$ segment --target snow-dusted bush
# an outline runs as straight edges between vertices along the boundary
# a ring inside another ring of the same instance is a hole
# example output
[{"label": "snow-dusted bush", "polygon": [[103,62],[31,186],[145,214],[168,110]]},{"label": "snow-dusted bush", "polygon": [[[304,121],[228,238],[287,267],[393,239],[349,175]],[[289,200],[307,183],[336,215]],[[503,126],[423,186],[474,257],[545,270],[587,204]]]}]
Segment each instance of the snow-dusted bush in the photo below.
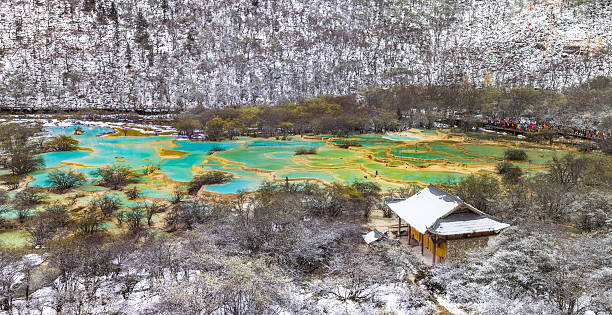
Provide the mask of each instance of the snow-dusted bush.
[{"label": "snow-dusted bush", "polygon": [[[345,94],[372,87],[386,87],[405,83],[450,85],[457,84],[558,87],[601,75],[610,75],[609,34],[611,9],[609,5],[593,5],[594,1],[533,2],[530,6],[521,1],[433,1],[415,2],[408,6],[401,0],[380,2],[355,0],[335,1],[170,0],[159,2],[125,0],[107,1],[73,1],[39,2],[14,0],[1,2],[2,30],[0,56],[0,92],[0,103],[71,107],[160,105],[220,105],[253,104],[290,100],[323,93]],[[567,43],[577,39],[583,43],[576,46]]]},{"label": "snow-dusted bush", "polygon": [[572,215],[577,225],[582,229],[588,232],[601,229],[610,229],[612,226],[612,196],[601,192],[591,192],[584,195],[578,196],[570,208],[575,211]]},{"label": "snow-dusted bush", "polygon": [[[479,308],[487,313],[518,314],[535,312],[544,314],[564,312],[570,314],[579,314],[591,308],[610,311],[612,305],[601,302],[600,296],[609,296],[612,292],[612,287],[609,283],[601,282],[612,265],[606,257],[610,257],[612,249],[612,238],[608,236],[604,237],[586,237],[580,240],[568,240],[560,234],[534,227],[526,228],[511,227],[505,230],[487,248],[472,253],[473,257],[467,263],[459,265],[441,264],[434,268],[424,282],[430,289],[445,295],[452,301]],[[504,311],[500,311],[505,304],[509,305]]]}]

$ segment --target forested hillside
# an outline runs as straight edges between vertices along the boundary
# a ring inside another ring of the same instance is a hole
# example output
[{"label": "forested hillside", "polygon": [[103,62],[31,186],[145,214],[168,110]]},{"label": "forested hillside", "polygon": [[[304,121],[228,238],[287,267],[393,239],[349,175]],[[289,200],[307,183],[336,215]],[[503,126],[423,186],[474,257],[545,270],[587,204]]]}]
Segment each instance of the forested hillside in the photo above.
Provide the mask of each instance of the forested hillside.
[{"label": "forested hillside", "polygon": [[174,0],[101,0],[23,1],[12,0],[0,2],[0,103],[5,104],[24,104],[42,106],[76,106],[162,104],[215,106],[272,103],[325,93],[338,95],[347,94],[367,88],[382,88],[405,84],[438,85],[467,84],[475,86],[491,85],[509,87],[528,86],[558,89],[596,77],[611,75],[612,5],[609,0],[505,1],[449,0],[324,0],[307,1],[293,0],[218,0],[212,1]]}]

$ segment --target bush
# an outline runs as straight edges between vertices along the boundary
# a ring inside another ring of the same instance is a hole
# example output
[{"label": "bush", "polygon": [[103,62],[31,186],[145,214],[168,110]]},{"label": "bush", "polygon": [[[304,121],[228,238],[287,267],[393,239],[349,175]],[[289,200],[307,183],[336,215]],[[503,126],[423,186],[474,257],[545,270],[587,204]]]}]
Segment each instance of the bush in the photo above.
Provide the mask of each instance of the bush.
[{"label": "bush", "polygon": [[102,214],[106,217],[112,216],[115,211],[119,209],[120,205],[120,201],[113,196],[109,195],[104,195],[92,201],[92,206],[100,210]]},{"label": "bush", "polygon": [[48,141],[46,145],[47,150],[52,151],[71,151],[76,150],[79,142],[75,139],[69,136],[61,135],[62,136],[55,137]]},{"label": "bush", "polygon": [[44,161],[42,157],[36,156],[29,151],[21,150],[15,150],[9,152],[4,158],[4,164],[10,169],[13,175],[24,175],[34,171],[44,166]]},{"label": "bush", "polygon": [[90,234],[95,232],[99,229],[101,224],[103,221],[103,215],[98,208],[94,207],[89,207],[91,208],[86,208],[77,222],[78,228],[84,233]]},{"label": "bush", "polygon": [[502,177],[503,182],[507,184],[515,184],[519,181],[523,174],[522,170],[519,167],[515,166],[511,163],[506,161],[506,162],[499,163],[496,167],[498,172]]},{"label": "bush", "polygon": [[346,149],[347,149],[350,147],[359,147],[363,146],[363,145],[357,142],[351,141],[344,141],[335,145],[341,148]]},{"label": "bush", "polygon": [[205,174],[204,175],[194,176],[188,187],[188,191],[190,194],[197,193],[202,186],[206,185],[221,184],[229,182],[233,177],[233,175],[222,172],[217,171],[213,171]]},{"label": "bush", "polygon": [[57,229],[48,222],[44,216],[37,216],[30,225],[25,228],[25,229],[28,234],[28,240],[35,246],[41,246],[47,241],[53,238]]},{"label": "bush", "polygon": [[381,191],[381,189],[379,185],[373,182],[369,182],[355,181],[351,186],[365,197],[370,196],[378,196],[378,195]]},{"label": "bush", "polygon": [[145,175],[149,175],[153,173],[160,168],[157,167],[152,165],[147,165],[143,171],[144,176]]},{"label": "bush", "polygon": [[111,187],[116,190],[121,187],[126,185],[132,181],[132,170],[126,167],[121,167],[116,165],[114,166],[109,166],[102,168],[97,169],[93,174],[102,177],[101,184],[102,185],[107,187]]},{"label": "bush", "polygon": [[167,220],[168,225],[172,226],[175,228],[192,229],[194,225],[218,219],[220,215],[220,211],[215,206],[196,201],[188,201],[178,206],[174,207]]},{"label": "bush", "polygon": [[219,147],[213,147],[213,148],[209,150],[207,154],[210,155],[216,152],[221,152],[226,150],[226,149]]},{"label": "bush", "polygon": [[8,123],[0,126],[0,161],[0,165],[11,170],[13,175],[25,175],[43,166],[44,165],[43,158],[36,155],[42,151],[42,142],[33,138],[42,131],[41,125],[37,124],[23,123]]},{"label": "bush", "polygon": [[601,151],[607,154],[612,154],[612,137],[602,140],[597,141],[597,145]]},{"label": "bush", "polygon": [[309,155],[318,153],[316,148],[311,148],[309,149],[298,149],[295,154],[296,156],[299,155]]},{"label": "bush", "polygon": [[601,148],[596,143],[588,142],[583,142],[585,143],[580,143],[578,146],[578,150],[583,153],[595,151]]},{"label": "bush", "polygon": [[85,132],[82,128],[81,126],[76,126],[73,133],[75,135],[80,135],[85,133]]},{"label": "bush", "polygon": [[156,201],[157,202],[149,203],[147,202],[143,203],[142,208],[146,217],[147,225],[151,226],[153,222],[152,223],[152,218],[155,214],[164,212],[166,208],[164,204]]},{"label": "bush", "polygon": [[587,232],[590,232],[598,230],[604,230],[612,226],[612,198],[606,194],[595,192],[591,192],[583,196],[577,197],[573,207],[580,210],[575,220],[578,227]]},{"label": "bush", "polygon": [[505,161],[496,165],[497,172],[501,175],[506,173],[513,165],[512,163]]},{"label": "bush", "polygon": [[57,228],[66,226],[69,218],[68,207],[65,205],[57,203],[54,203],[44,207],[44,211],[39,216],[45,217],[46,221],[50,223],[53,227]]},{"label": "bush", "polygon": [[495,177],[486,175],[477,176],[475,175],[469,175],[458,184],[455,188],[456,194],[464,201],[483,211],[487,211],[489,208],[489,204],[490,200],[494,200],[500,193],[500,187],[499,182]]},{"label": "bush", "polygon": [[55,203],[44,208],[45,210],[36,216],[31,224],[25,229],[29,235],[29,239],[35,246],[42,246],[47,241],[54,237],[58,229],[65,226],[68,220],[67,206]]},{"label": "bush", "polygon": [[181,190],[175,190],[169,200],[172,204],[177,204],[183,201],[183,200],[185,196],[185,192]]},{"label": "bush", "polygon": [[5,205],[8,201],[9,199],[8,194],[4,191],[0,191],[0,207]]},{"label": "bush", "polygon": [[25,206],[29,207],[43,203],[44,199],[44,195],[34,190],[30,189],[26,189],[17,193],[15,196],[15,198],[17,205],[21,206]]},{"label": "bush", "polygon": [[131,187],[125,192],[129,200],[133,200],[139,197],[141,194],[140,190],[137,187],[133,186],[135,187]]},{"label": "bush", "polygon": [[62,191],[69,189],[73,187],[83,185],[86,180],[85,176],[81,173],[70,171],[53,170],[48,175],[47,182],[53,187],[57,190]]},{"label": "bush", "polygon": [[504,158],[505,160],[518,161],[524,161],[528,159],[527,155],[525,151],[520,149],[507,149],[504,153]]},{"label": "bush", "polygon": [[133,208],[129,211],[124,211],[123,213],[125,222],[127,223],[130,231],[135,234],[142,230],[143,225],[143,221],[145,217],[145,212],[141,209],[137,208]]},{"label": "bush", "polygon": [[35,191],[30,189],[25,190],[20,192],[15,195],[14,209],[17,213],[18,219],[20,223],[24,223],[27,217],[29,217],[32,213],[34,208],[38,205],[44,202],[44,195]]}]

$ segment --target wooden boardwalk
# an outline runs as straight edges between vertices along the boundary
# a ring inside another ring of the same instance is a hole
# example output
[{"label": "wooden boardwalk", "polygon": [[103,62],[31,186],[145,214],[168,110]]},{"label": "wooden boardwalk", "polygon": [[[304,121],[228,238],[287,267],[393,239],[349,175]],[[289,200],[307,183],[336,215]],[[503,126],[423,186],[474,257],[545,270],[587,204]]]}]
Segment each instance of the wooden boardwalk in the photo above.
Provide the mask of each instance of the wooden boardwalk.
[{"label": "wooden boardwalk", "polygon": [[[487,125],[483,126],[488,129],[510,133],[515,134],[523,134],[521,135],[528,134],[533,134],[538,133],[526,130],[521,130],[513,128],[505,128],[487,124]],[[569,137],[573,137],[583,139],[592,140],[596,140],[605,139],[602,137],[591,137],[583,135],[576,134],[568,132],[559,131],[555,131],[555,134],[559,136]]]}]

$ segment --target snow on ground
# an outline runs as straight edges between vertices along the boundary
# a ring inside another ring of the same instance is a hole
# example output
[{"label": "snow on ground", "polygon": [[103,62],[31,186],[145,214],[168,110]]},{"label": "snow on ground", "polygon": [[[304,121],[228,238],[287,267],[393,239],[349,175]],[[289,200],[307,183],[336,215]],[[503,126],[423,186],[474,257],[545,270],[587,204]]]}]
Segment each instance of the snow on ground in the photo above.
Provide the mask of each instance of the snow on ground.
[{"label": "snow on ground", "polygon": [[0,3],[0,90],[11,91],[0,94],[0,105],[22,104],[61,108],[88,108],[109,106],[124,109],[195,106],[219,106],[272,103],[322,94],[348,94],[372,87],[385,87],[410,83],[422,84],[531,85],[538,87],[560,88],[601,75],[612,75],[610,47],[612,43],[612,5],[599,5],[600,1],[482,1],[472,0],[450,1],[414,1],[407,7],[404,1],[350,1],[304,0],[258,1],[244,0],[220,1],[168,0],[165,10],[150,2],[116,1],[117,17],[110,16],[109,2],[96,2],[96,8],[86,9],[80,1],[52,1],[46,2],[10,0]]}]

